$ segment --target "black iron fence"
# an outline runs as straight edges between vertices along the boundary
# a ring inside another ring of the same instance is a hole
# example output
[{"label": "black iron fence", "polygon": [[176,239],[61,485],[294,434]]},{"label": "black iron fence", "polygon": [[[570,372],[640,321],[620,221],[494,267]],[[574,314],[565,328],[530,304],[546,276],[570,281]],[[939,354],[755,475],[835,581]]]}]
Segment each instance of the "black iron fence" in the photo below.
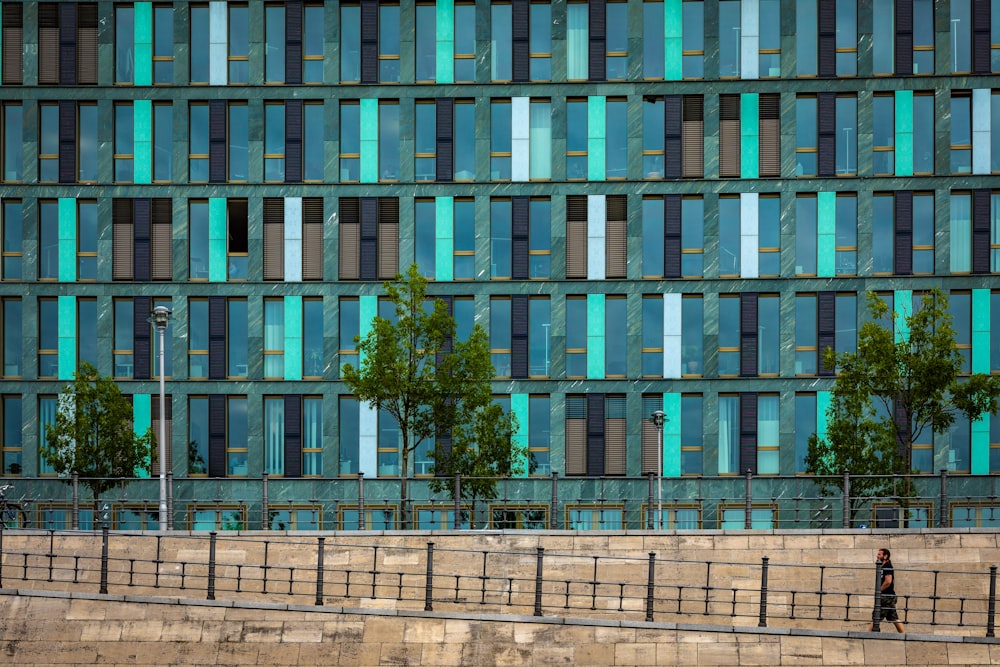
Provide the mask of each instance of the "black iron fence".
[{"label": "black iron fence", "polygon": [[[939,474],[899,475],[878,478],[845,474],[837,477],[777,476],[682,477],[659,480],[654,477],[541,477],[495,479],[493,498],[463,496],[463,478],[448,479],[449,492],[434,492],[426,476],[408,479],[406,499],[400,499],[400,479],[357,476],[334,478],[169,478],[167,503],[168,528],[190,530],[356,530],[439,529],[640,530],[1000,527],[1000,475],[952,475],[943,469]],[[7,499],[18,511],[6,514],[5,525],[52,529],[94,529],[106,518],[112,529],[131,530],[159,529],[159,487],[157,479],[115,480],[114,487],[94,501],[84,479],[4,478],[12,486]]]},{"label": "black iron fence", "polygon": [[[660,557],[654,552],[638,557],[553,552],[540,547],[532,551],[443,549],[430,542],[420,547],[338,539],[329,543],[326,536],[272,539],[265,536],[150,534],[118,533],[105,528],[100,531],[0,531],[0,587],[76,590],[125,595],[175,596],[216,600],[263,599],[290,604],[353,607],[378,605],[432,611],[457,610],[540,616],[567,616],[671,622],[861,630],[877,617],[876,564],[854,567],[783,562],[767,557],[751,562],[680,560]],[[997,566],[968,569],[897,569],[898,614],[910,631],[994,637]]]}]

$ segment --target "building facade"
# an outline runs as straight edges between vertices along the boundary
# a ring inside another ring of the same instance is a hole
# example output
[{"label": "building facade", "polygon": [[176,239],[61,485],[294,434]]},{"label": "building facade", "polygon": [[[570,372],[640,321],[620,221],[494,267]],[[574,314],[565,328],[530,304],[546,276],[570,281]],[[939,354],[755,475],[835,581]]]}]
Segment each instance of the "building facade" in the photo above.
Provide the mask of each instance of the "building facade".
[{"label": "building facade", "polygon": [[[42,480],[53,475],[38,452],[61,389],[83,359],[116,378],[133,403],[137,431],[167,420],[169,468],[176,480],[225,479],[224,499],[242,498],[241,480],[399,479],[399,432],[392,420],[353,399],[338,376],[380,308],[382,283],[415,262],[456,317],[461,335],[478,322],[489,330],[498,396],[516,415],[540,483],[552,475],[589,480],[636,480],[660,471],[667,478],[802,474],[808,435],[823,432],[833,370],[822,365],[822,350],[853,351],[870,290],[904,313],[932,286],[946,291],[969,372],[1000,370],[1000,0],[741,0],[430,2],[0,2],[2,270],[0,286],[2,475]],[[914,467],[980,476],[1000,472],[1000,416],[915,443]],[[158,337],[148,318],[157,304],[172,310],[164,348],[167,408],[158,411]],[[431,471],[426,446],[411,457],[417,478]],[[668,415],[661,440],[648,416],[659,408]]]}]

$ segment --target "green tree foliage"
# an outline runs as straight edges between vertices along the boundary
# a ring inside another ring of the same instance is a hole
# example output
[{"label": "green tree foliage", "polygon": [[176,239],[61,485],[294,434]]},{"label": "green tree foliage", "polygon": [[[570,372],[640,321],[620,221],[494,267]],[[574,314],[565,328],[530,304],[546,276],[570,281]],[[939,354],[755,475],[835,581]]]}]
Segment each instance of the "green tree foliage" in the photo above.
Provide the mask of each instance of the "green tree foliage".
[{"label": "green tree foliage", "polygon": [[[956,338],[946,296],[936,289],[925,294],[913,312],[901,318],[873,293],[867,293],[869,317],[859,331],[857,352],[836,354],[830,348],[824,352],[824,364],[838,368],[827,416],[827,435],[823,440],[812,434],[805,463],[808,473],[835,476],[847,471],[854,475],[885,475],[912,472],[912,445],[924,432],[945,433],[959,415],[973,422],[997,410],[997,399],[1000,394],[1000,378],[982,374],[961,375],[963,358],[955,344]],[[910,496],[909,484],[893,489],[891,479],[859,478],[852,480],[852,496]],[[902,324],[903,331],[895,333],[888,323]],[[824,485],[828,490],[837,483],[829,479]]]},{"label": "green tree foliage", "polygon": [[423,442],[433,443],[438,433],[463,433],[481,420],[491,419],[492,411],[486,408],[492,403],[491,381],[495,373],[490,356],[488,334],[477,324],[466,341],[457,340],[455,322],[442,300],[427,298],[427,281],[413,264],[407,273],[384,285],[387,296],[394,306],[394,320],[376,317],[369,333],[358,340],[360,368],[345,363],[341,376],[356,398],[390,414],[398,422],[402,437],[400,468],[403,528],[407,527],[408,515],[406,505],[410,454]]},{"label": "green tree foliage", "polygon": [[85,362],[80,365],[73,382],[65,386],[59,396],[55,423],[47,425],[42,453],[49,465],[63,478],[76,473],[84,485],[91,489],[95,501],[121,479],[135,477],[137,473],[150,471],[150,456],[154,442],[151,428],[141,436],[134,434],[132,406],[121,393],[116,383],[108,376],[100,376],[93,366]]}]

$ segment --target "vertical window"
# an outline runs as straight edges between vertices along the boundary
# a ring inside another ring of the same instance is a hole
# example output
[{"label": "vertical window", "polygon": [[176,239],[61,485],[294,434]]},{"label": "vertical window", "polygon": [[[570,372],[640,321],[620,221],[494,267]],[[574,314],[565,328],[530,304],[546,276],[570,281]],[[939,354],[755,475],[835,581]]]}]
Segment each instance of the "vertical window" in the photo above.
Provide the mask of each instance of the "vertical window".
[{"label": "vertical window", "polygon": [[189,321],[189,337],[188,370],[189,377],[193,379],[203,379],[208,377],[209,372],[209,303],[207,299],[188,299]]},{"label": "vertical window", "polygon": [[704,273],[704,200],[699,196],[697,197],[686,197],[682,199],[681,208],[681,272],[683,277],[702,277]]},{"label": "vertical window", "polygon": [[817,42],[819,26],[818,13],[818,4],[821,0],[799,0],[795,7],[796,23],[795,44],[796,75],[800,77],[807,77],[816,76],[818,72],[818,46]]},{"label": "vertical window", "polygon": [[741,222],[740,201],[739,197],[725,196],[718,199],[719,225],[718,229],[719,247],[719,277],[738,277],[740,273],[741,245]]},{"label": "vertical window", "polygon": [[243,477],[248,476],[248,402],[246,397],[240,396],[229,396],[226,402],[226,438],[225,442],[227,469],[228,476]]},{"label": "vertical window", "polygon": [[339,422],[338,426],[339,442],[339,475],[357,475],[359,468],[359,444],[360,438],[359,415],[359,406],[357,400],[350,396],[340,396],[339,401]]},{"label": "vertical window", "polygon": [[587,304],[586,297],[582,295],[567,295],[566,300],[566,377],[586,377],[587,373]]},{"label": "vertical window", "polygon": [[65,3],[46,2],[38,4],[38,41],[39,85],[97,84],[97,34],[98,14],[97,3]]},{"label": "vertical window", "polygon": [[49,425],[54,425],[56,420],[57,400],[57,396],[38,396],[38,433],[37,450],[39,453],[39,473],[43,476],[55,476],[55,471],[47,462],[41,454],[46,442],[46,432]]},{"label": "vertical window", "polygon": [[3,440],[0,444],[2,451],[2,474],[16,476],[21,475],[23,470],[22,463],[22,398],[18,396],[3,396],[0,400],[0,407],[2,407],[2,420]]},{"label": "vertical window", "polygon": [[341,39],[340,50],[341,69],[340,77],[341,83],[354,82],[360,82],[361,78],[361,9],[359,4],[342,3],[340,7],[340,35]]},{"label": "vertical window", "polygon": [[134,364],[133,347],[134,311],[134,301],[130,298],[118,298],[113,300],[114,329],[113,352],[113,359],[114,377],[131,379],[133,375]]},{"label": "vertical window", "polygon": [[454,180],[459,181],[472,181],[475,177],[475,100],[456,100],[453,108],[454,116],[453,150]]},{"label": "vertical window", "polygon": [[87,362],[96,367],[98,363],[97,336],[97,301],[93,298],[85,298],[77,297],[77,363]]},{"label": "vertical window", "polygon": [[22,83],[23,48],[23,24],[22,5],[18,3],[6,3],[2,8],[2,15],[0,15],[0,26],[2,26],[2,66],[2,85],[18,85]]},{"label": "vertical window", "polygon": [[913,170],[915,174],[931,175],[934,171],[935,112],[934,107],[934,97],[932,93],[914,94],[913,101]]},{"label": "vertical window", "polygon": [[248,108],[246,104],[230,103],[228,107],[228,129],[227,133],[228,147],[228,181],[246,181],[248,177]]},{"label": "vertical window", "polygon": [[835,223],[836,229],[835,233],[836,275],[856,275],[857,271],[857,196],[853,193],[838,193],[836,200]]},{"label": "vertical window", "polygon": [[433,280],[435,276],[436,260],[436,208],[434,199],[415,199],[414,207],[415,260],[419,271],[424,277]]},{"label": "vertical window", "polygon": [[582,180],[587,178],[588,168],[587,164],[588,138],[588,106],[586,98],[578,99],[567,99],[566,145],[567,157],[566,172],[567,178],[571,180]]},{"label": "vertical window", "polygon": [[759,295],[758,300],[758,375],[777,375],[779,371],[779,356],[780,344],[779,329],[780,315],[779,311],[780,305],[779,295]]},{"label": "vertical window", "polygon": [[[3,129],[0,139],[3,143],[2,150],[2,173],[4,182],[20,182],[23,177],[23,145],[24,141],[23,128],[23,108],[20,103],[12,102],[6,102],[1,105]],[[41,159],[42,146],[39,144],[39,156]],[[46,180],[40,174],[39,180]]]},{"label": "vertical window", "polygon": [[[96,104],[87,104],[79,103],[78,108],[77,131],[77,173],[79,182],[97,181],[98,120]],[[67,170],[66,166],[61,164],[61,171]],[[60,141],[66,140],[61,135]],[[64,181],[64,177],[59,180]]]},{"label": "vertical window", "polygon": [[852,94],[850,95],[839,95],[836,99],[836,120],[837,124],[836,141],[836,162],[838,175],[855,175],[857,171],[857,98]]},{"label": "vertical window", "polygon": [[664,278],[664,253],[665,249],[664,238],[664,200],[662,196],[647,196],[642,198],[642,264],[641,273],[644,278]]},{"label": "vertical window", "polygon": [[759,131],[758,143],[759,149],[759,176],[764,177],[777,177],[781,175],[780,138],[780,96],[776,94],[760,94],[758,98],[759,110],[758,109]]},{"label": "vertical window", "polygon": [[836,60],[836,75],[841,76],[855,76],[857,72],[857,13],[858,9],[856,0],[836,0],[836,34],[835,38]]},{"label": "vertical window", "polygon": [[38,204],[39,220],[39,250],[38,261],[39,271],[38,276],[39,280],[54,280],[58,279],[59,256],[58,204],[55,200],[39,200]]},{"label": "vertical window", "polygon": [[152,177],[155,182],[172,182],[173,150],[173,108],[170,102],[158,102],[153,105],[153,154]]},{"label": "vertical window", "polygon": [[723,78],[740,77],[741,39],[741,2],[737,0],[721,0],[718,4],[719,10],[718,31],[719,39],[719,75]]},{"label": "vertical window", "polygon": [[934,273],[934,240],[935,234],[934,197],[933,193],[915,193],[913,197],[912,212],[912,270],[913,274],[925,274],[929,275]]},{"label": "vertical window", "polygon": [[115,84],[134,84],[135,41],[134,10],[132,5],[119,5],[114,8],[115,22]]},{"label": "vertical window", "polygon": [[552,29],[551,4],[547,2],[532,2],[529,6],[529,73],[532,81],[547,81],[551,80]]},{"label": "vertical window", "polygon": [[718,343],[718,373],[720,377],[727,376],[738,376],[740,371],[740,299],[738,294],[719,294]]},{"label": "vertical window", "polygon": [[307,182],[318,182],[323,180],[324,176],[325,161],[324,156],[324,109],[323,102],[310,101],[303,104],[303,119],[304,123],[302,143],[303,159],[303,180]]},{"label": "vertical window", "polygon": [[953,91],[951,97],[951,173],[972,173],[972,120],[971,97],[967,91]]},{"label": "vertical window", "polygon": [[265,32],[265,66],[264,79],[265,83],[280,83],[285,81],[285,67],[286,51],[285,34],[286,30],[285,23],[285,6],[269,4],[264,6]]},{"label": "vertical window", "polygon": [[951,194],[950,211],[950,270],[951,274],[968,273],[972,271],[972,221],[971,206],[972,194],[967,192],[955,192]]},{"label": "vertical window", "polygon": [[285,475],[285,397],[264,397],[263,423],[264,437],[264,472],[270,475]]},{"label": "vertical window", "polygon": [[264,365],[263,375],[265,379],[283,379],[285,374],[284,363],[285,335],[285,323],[284,300],[280,298],[270,298],[264,300],[264,339],[263,343]]},{"label": "vertical window", "polygon": [[358,354],[356,338],[360,335],[360,301],[356,298],[343,297],[339,301],[339,355],[343,364],[349,363],[356,367],[358,366]]},{"label": "vertical window", "polygon": [[193,201],[189,202],[189,244],[190,256],[189,275],[192,280],[208,280],[209,241],[208,216],[208,202],[204,200]]},{"label": "vertical window", "polygon": [[303,299],[303,323],[302,327],[303,349],[303,378],[321,378],[324,373],[325,360],[324,355],[324,314],[322,297],[309,297]]},{"label": "vertical window", "polygon": [[490,302],[490,337],[491,359],[497,377],[511,377],[511,299],[507,297],[491,297]]},{"label": "vertical window", "polygon": [[704,79],[704,56],[705,50],[704,27],[704,3],[700,0],[685,0],[682,4],[682,74],[684,79]]},{"label": "vertical window", "polygon": [[[644,96],[642,106],[643,118],[642,169],[643,178],[648,179],[652,178],[659,179],[664,177],[664,142],[665,138],[664,125],[664,105],[663,98],[658,96]],[[662,5],[662,3],[644,3],[644,7]]]},{"label": "vertical window", "polygon": [[[991,144],[990,150],[991,160],[990,169],[992,173],[1000,172],[1000,91],[994,91],[991,96],[990,110]],[[1000,24],[1000,6],[995,14],[998,18],[996,23]],[[1000,48],[996,52],[1000,57]]]},{"label": "vertical window", "polygon": [[115,103],[114,108],[114,163],[115,181],[128,183],[133,181],[134,171],[134,138],[133,107],[132,103]]},{"label": "vertical window", "polygon": [[378,38],[379,82],[383,83],[392,82],[398,82],[400,77],[400,4],[387,4],[379,3]]},{"label": "vertical window", "polygon": [[895,32],[894,0],[873,0],[872,35],[873,74],[893,74],[895,70]]},{"label": "vertical window", "polygon": [[264,174],[265,181],[281,182],[285,181],[285,108],[284,103],[279,101],[264,104],[265,117]]},{"label": "vertical window", "polygon": [[805,195],[801,194],[796,197],[795,230],[795,275],[813,276],[817,274],[817,196],[810,194]]},{"label": "vertical window", "polygon": [[247,5],[231,4],[227,7],[229,13],[228,22],[228,68],[230,84],[245,84],[249,82],[249,24],[248,9]]},{"label": "vertical window", "polygon": [[857,295],[853,293],[837,294],[835,300],[835,339],[834,348],[839,353],[855,353],[857,346]]},{"label": "vertical window", "polygon": [[963,358],[961,373],[971,373],[972,339],[972,315],[971,292],[965,291],[952,291],[949,295],[948,301],[949,309],[952,318],[955,335],[955,346]]},{"label": "vertical window", "polygon": [[700,376],[704,374],[703,355],[704,314],[703,309],[703,300],[700,294],[685,294],[682,299],[681,323],[682,365],[682,374],[690,376]]},{"label": "vertical window", "polygon": [[209,178],[209,105],[191,102],[189,108],[189,182],[207,182]]},{"label": "vertical window", "polygon": [[22,280],[23,242],[23,233],[22,204],[20,200],[14,200],[4,199],[0,211],[2,215],[2,248],[0,248],[0,268],[2,272],[2,280],[7,281]]},{"label": "vertical window", "polygon": [[377,459],[378,477],[391,477],[399,475],[399,453],[401,441],[401,434],[398,421],[383,408],[378,414]]},{"label": "vertical window", "polygon": [[[207,5],[190,5],[190,53],[208,54],[210,49],[209,20],[209,9]],[[195,84],[208,84],[210,79],[210,59],[206,57],[190,58],[190,83]]]},{"label": "vertical window", "polygon": [[[928,75],[934,73],[934,45],[935,41],[934,20],[934,0],[913,0],[912,10],[913,14],[913,28],[912,32],[913,44],[913,74]],[[903,75],[908,72],[898,72]]]},{"label": "vertical window", "polygon": [[739,473],[740,457],[740,397],[736,395],[719,395],[718,400],[718,474],[722,475]]},{"label": "vertical window", "polygon": [[549,377],[551,364],[551,341],[550,337],[551,321],[551,311],[550,298],[546,297],[532,297],[528,303],[528,364],[530,376]]},{"label": "vertical window", "polygon": [[324,15],[324,4],[307,4],[304,8],[304,18],[302,27],[303,69],[303,83],[310,84],[324,83],[324,32],[325,28]]},{"label": "vertical window", "polygon": [[550,416],[550,399],[548,395],[530,395],[528,407],[528,443],[529,471],[531,475],[546,476],[551,475],[550,454],[550,439],[551,435]]},{"label": "vertical window", "polygon": [[795,348],[794,369],[795,375],[816,375],[818,358],[817,307],[817,299],[815,294],[797,294],[795,298]]},{"label": "vertical window", "polygon": [[1000,194],[996,193],[992,193],[990,197],[990,203],[989,216],[990,224],[990,271],[994,273],[1000,272]]},{"label": "vertical window", "polygon": [[[551,178],[552,156],[552,123],[551,102],[547,99],[532,99],[530,103],[529,118],[529,177],[533,180],[547,180]],[[624,131],[624,116],[622,119],[622,131]],[[624,151],[624,141],[622,145]]]},{"label": "vertical window", "polygon": [[580,2],[571,2],[566,5],[567,17],[566,39],[567,59],[567,81],[587,80],[588,76],[589,40],[589,32],[588,28],[589,14],[588,4]]},{"label": "vertical window", "polygon": [[817,98],[813,96],[801,96],[796,96],[796,176],[815,176],[817,172],[817,154],[818,150],[817,127]]},{"label": "vertical window", "polygon": [[356,99],[355,100],[341,101],[340,112],[340,182],[358,182],[360,178],[360,105]]},{"label": "vertical window", "polygon": [[758,273],[760,277],[777,277],[780,273],[780,197],[776,195],[761,195],[759,199],[758,224],[759,245],[758,262]]},{"label": "vertical window", "polygon": [[[606,176],[608,180],[619,179],[625,179],[627,175],[627,103],[625,99],[617,98],[608,98],[606,102]],[[623,3],[612,3],[607,6],[627,6]]]},{"label": "vertical window", "polygon": [[605,377],[625,377],[627,372],[627,358],[626,354],[627,344],[627,302],[624,295],[608,295],[605,300]]},{"label": "vertical window", "polygon": [[475,82],[476,58],[476,50],[475,31],[467,28],[476,25],[476,8],[474,3],[458,1],[454,5],[454,82]]},{"label": "vertical window", "polygon": [[421,3],[416,5],[415,38],[415,56],[414,60],[415,72],[415,81],[420,82],[433,82],[436,77],[436,32],[437,28],[436,21],[436,4]]},{"label": "vertical window", "polygon": [[491,200],[490,207],[491,214],[490,218],[491,232],[491,278],[511,278],[511,268],[512,233],[511,224],[511,200],[507,198],[497,198]]},{"label": "vertical window", "polygon": [[494,3],[490,5],[491,11],[491,79],[495,81],[510,81],[512,77],[512,6],[508,3]]},{"label": "vertical window", "polygon": [[38,298],[38,378],[55,378],[58,374],[58,329],[59,325],[58,308],[58,301],[54,298]]},{"label": "vertical window", "polygon": [[[173,7],[169,5],[154,5],[153,10],[153,84],[172,84],[174,79],[173,73],[174,57],[174,45]],[[191,52],[198,52],[193,48]]]},{"label": "vertical window", "polygon": [[779,471],[779,395],[761,394],[757,398],[757,467],[756,474],[761,475],[776,475]]},{"label": "vertical window", "polygon": [[453,251],[454,255],[453,276],[454,280],[472,280],[475,276],[475,204],[473,199],[454,199],[453,228]]},{"label": "vertical window", "polygon": [[394,100],[380,100],[378,105],[379,113],[378,143],[380,180],[387,181],[395,181],[399,180],[400,155],[399,103]]},{"label": "vertical window", "polygon": [[302,416],[301,437],[302,451],[301,472],[304,477],[318,477],[323,475],[323,397],[303,397],[302,404]]},{"label": "vertical window", "polygon": [[781,73],[780,59],[781,53],[781,35],[780,0],[759,0],[759,73],[761,77],[780,77]]},{"label": "vertical window", "polygon": [[623,80],[627,77],[628,63],[628,2],[612,0],[606,3],[605,30],[606,70],[606,80]]},{"label": "vertical window", "polygon": [[98,259],[97,255],[98,245],[98,234],[97,203],[93,201],[77,200],[77,280],[82,281],[95,281],[97,277]]},{"label": "vertical window", "polygon": [[227,377],[244,378],[248,376],[248,336],[247,299],[232,298],[227,300],[226,344],[227,348]]},{"label": "vertical window", "polygon": [[663,377],[663,297],[659,294],[643,295],[642,302],[642,336],[641,369],[643,377]]},{"label": "vertical window", "polygon": [[795,473],[801,473],[806,471],[805,461],[808,451],[808,443],[810,435],[816,431],[817,425],[817,402],[815,393],[796,393],[794,401],[794,412],[795,438],[794,442],[795,452]]},{"label": "vertical window", "polygon": [[415,140],[414,145],[415,177],[416,181],[433,181],[436,177],[436,105],[433,100],[418,100],[415,106]]},{"label": "vertical window", "polygon": [[246,280],[248,276],[248,230],[247,199],[228,199],[227,204],[227,272],[228,280]]},{"label": "vertical window", "polygon": [[878,175],[891,175],[895,173],[894,156],[895,130],[895,112],[894,95],[890,93],[876,93],[873,98],[873,174]]},{"label": "vertical window", "polygon": [[703,397],[699,394],[684,394],[681,398],[681,475],[699,475],[703,473]]},{"label": "vertical window", "polygon": [[873,197],[872,212],[872,249],[873,255],[872,270],[874,274],[889,274],[893,273],[894,245],[894,224],[895,220],[894,199],[891,193],[878,193]]},{"label": "vertical window", "polygon": [[22,332],[22,302],[20,298],[3,298],[0,302],[0,317],[2,317],[2,332],[3,340],[0,349],[2,356],[2,377],[9,378],[15,378],[23,376],[22,369],[23,337]]},{"label": "vertical window", "polygon": [[490,160],[491,180],[510,180],[511,176],[511,104],[510,100],[491,100],[491,127]]}]

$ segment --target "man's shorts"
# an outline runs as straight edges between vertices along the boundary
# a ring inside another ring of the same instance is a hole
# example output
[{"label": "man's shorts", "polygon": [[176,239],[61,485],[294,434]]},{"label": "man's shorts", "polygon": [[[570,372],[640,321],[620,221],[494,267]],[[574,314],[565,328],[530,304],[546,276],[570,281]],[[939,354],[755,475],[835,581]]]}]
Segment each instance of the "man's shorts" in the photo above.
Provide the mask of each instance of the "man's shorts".
[{"label": "man's shorts", "polygon": [[896,609],[897,597],[893,594],[881,596],[881,608],[880,612],[882,620],[893,622],[898,621],[898,615]]}]

